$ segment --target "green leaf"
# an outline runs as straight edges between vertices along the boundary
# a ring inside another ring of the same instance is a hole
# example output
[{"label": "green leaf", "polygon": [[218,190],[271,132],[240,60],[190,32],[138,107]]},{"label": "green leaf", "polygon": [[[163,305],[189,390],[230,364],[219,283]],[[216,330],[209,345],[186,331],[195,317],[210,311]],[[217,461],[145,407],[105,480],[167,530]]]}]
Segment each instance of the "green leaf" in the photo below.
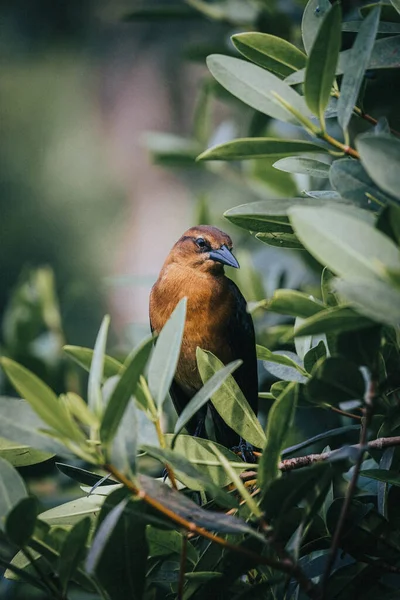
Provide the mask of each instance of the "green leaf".
[{"label": "green leaf", "polygon": [[373,324],[370,319],[358,314],[355,310],[347,306],[339,306],[324,310],[306,319],[291,332],[282,338],[282,341],[286,341],[291,340],[294,336],[298,337],[318,334],[323,333],[335,333],[343,331],[350,331],[369,327]]},{"label": "green leaf", "polygon": [[374,182],[385,192],[389,193],[398,201],[400,201],[400,175],[399,171],[400,157],[400,140],[386,134],[377,135],[365,134],[356,138],[356,146],[360,154],[361,160],[367,172]]},{"label": "green leaf", "polygon": [[325,122],[324,111],[329,101],[334,80],[341,42],[341,8],[339,3],[335,3],[332,7],[325,15],[313,44],[307,64],[305,76],[304,91],[306,101],[309,108],[320,120],[322,129]]},{"label": "green leaf", "polygon": [[[307,373],[301,365],[296,362],[295,358],[298,359],[297,355],[287,351],[273,352],[261,346],[257,345],[257,359],[263,361],[263,366],[271,373],[275,376],[288,381],[303,381],[306,376],[307,378]],[[284,367],[283,373],[273,368],[274,363]],[[284,376],[289,371],[289,376]],[[295,372],[292,376],[291,372],[294,370]]]},{"label": "green leaf", "polygon": [[379,323],[383,323],[397,327],[400,322],[400,291],[390,284],[383,281],[375,280],[364,281],[355,279],[354,281],[340,280],[336,280],[335,287],[337,291],[343,299],[352,304],[357,312]]},{"label": "green leaf", "polygon": [[[289,210],[293,207],[299,206],[310,207],[320,207],[326,205],[332,205],[331,199],[305,197],[307,198],[277,199],[269,199],[247,204],[243,204],[230,209],[224,213],[224,217],[236,225],[250,231],[260,232],[264,232],[268,233],[275,230],[275,225],[281,225],[285,227],[284,231],[291,232],[288,214]],[[277,232],[282,229],[276,229]]]},{"label": "green leaf", "polygon": [[117,431],[131,397],[134,394],[141,375],[142,375],[152,348],[152,339],[151,337],[144,340],[135,350],[131,355],[119,380],[112,393],[104,413],[100,430],[100,436],[103,443],[107,445],[111,442]]},{"label": "green leaf", "polygon": [[[262,447],[265,442],[265,435],[257,418],[232,375],[229,375],[218,390],[211,398],[212,403],[226,424],[230,427],[245,440],[257,447]],[[201,377],[204,384],[218,371],[224,366],[222,362],[210,352],[204,351],[198,354],[198,366]]]},{"label": "green leaf", "polygon": [[393,470],[375,469],[366,469],[362,471],[362,476],[370,478],[379,481],[387,483],[399,487],[400,485],[400,475],[397,471]]},{"label": "green leaf", "polygon": [[[174,447],[177,436],[189,421],[198,411],[218,390],[231,373],[233,373],[242,363],[241,359],[230,363],[214,373],[197,393],[193,397],[185,407],[179,416],[175,425],[174,432],[175,433],[172,444]],[[207,354],[202,349],[198,348],[196,350],[196,355],[197,361],[207,361],[207,356],[201,356]]]},{"label": "green leaf", "polygon": [[[290,210],[291,222],[297,235],[307,250],[321,263],[343,278],[354,279],[370,279],[383,278],[383,267],[396,269],[400,263],[400,252],[393,242],[369,224],[339,208],[334,209],[330,208],[311,209],[307,207],[295,207]],[[371,261],[371,248],[374,248],[374,257]]]},{"label": "green leaf", "polygon": [[[396,23],[384,22],[380,22],[377,27],[377,33],[393,34],[400,33],[400,24]],[[349,21],[342,23],[342,31],[349,32],[359,32],[364,22],[364,19],[359,21]]]},{"label": "green leaf", "polygon": [[[55,463],[58,470],[65,475],[75,481],[79,483],[87,485],[91,487],[100,481],[104,477],[98,474],[76,466],[58,462]],[[114,480],[111,479],[107,479],[109,480],[99,485],[106,485]]]},{"label": "green leaf", "polygon": [[347,158],[334,161],[331,167],[329,175],[332,187],[340,193],[341,197],[363,208],[371,208],[375,209],[382,204],[386,204],[390,200],[374,183],[367,173],[360,161]]},{"label": "green leaf", "polygon": [[[72,457],[72,453],[57,441],[39,432],[38,430],[43,430],[46,426],[45,422],[36,414],[28,402],[22,399],[0,396],[0,435],[14,443],[25,453],[18,458],[14,456],[13,461],[18,461],[22,463],[15,466],[23,466],[22,462],[29,461],[31,456],[33,457],[38,456],[31,450],[28,452],[22,449],[25,444],[30,448],[34,448],[43,452],[42,456],[56,455]],[[6,453],[3,457],[7,458]]]},{"label": "green leaf", "polygon": [[371,12],[380,4],[381,10],[381,20],[384,21],[397,22],[399,24],[400,20],[395,7],[397,1],[398,4],[398,0],[391,1],[389,2],[384,1],[377,3],[373,2],[363,6],[358,9],[360,14],[364,19]]},{"label": "green leaf", "polygon": [[[309,439],[299,443],[287,448],[282,451],[282,458],[288,457],[296,453],[300,450],[304,448],[308,447],[320,441],[324,440],[328,441],[336,437],[340,436],[344,437],[349,432],[355,433],[357,431],[359,434],[360,426],[358,425],[350,425],[333,429],[316,435]],[[357,434],[357,439],[359,436]]]},{"label": "green leaf", "polygon": [[88,496],[82,497],[72,501],[59,505],[40,514],[38,518],[52,526],[56,525],[63,526],[72,526],[74,525],[86,517],[91,517],[92,521],[98,515],[100,508],[104,501],[104,497],[100,495],[94,494]]},{"label": "green leaf", "polygon": [[69,581],[72,579],[79,564],[84,558],[86,551],[86,544],[89,534],[91,526],[91,519],[86,517],[75,524],[69,533],[60,550],[58,574],[63,591],[65,594]]},{"label": "green leaf", "polygon": [[143,444],[142,448],[144,452],[163,463],[170,465],[173,469],[177,479],[189,488],[197,491],[202,490],[207,491],[216,502],[221,506],[229,509],[238,507],[237,501],[225,491],[216,485],[212,480],[193,465],[190,460],[182,454],[174,450],[167,448],[158,448]]},{"label": "green leaf", "polygon": [[273,297],[262,304],[262,307],[269,311],[278,313],[280,314],[306,318],[314,315],[324,310],[324,305],[318,300],[307,294],[296,290],[283,289],[279,289],[274,292]]},{"label": "green leaf", "polygon": [[201,146],[196,140],[188,139],[167,133],[155,132],[147,132],[144,138],[145,145],[149,151],[151,159],[154,164],[162,165],[166,167],[196,167],[195,159],[201,151]]},{"label": "green leaf", "polygon": [[[183,541],[183,535],[177,531],[167,531],[148,525],[146,529],[146,536],[149,547],[149,556],[153,557],[173,554],[180,555]],[[189,542],[187,542],[187,558],[192,564],[196,564],[198,560],[198,555],[194,546]]]},{"label": "green leaf", "polygon": [[305,157],[289,157],[278,160],[273,164],[274,168],[287,172],[307,175],[319,178],[329,178],[330,164],[317,160]]},{"label": "green leaf", "polygon": [[351,50],[350,56],[346,64],[340,90],[340,95],[337,107],[338,120],[343,130],[347,130],[353,111],[357,101],[364,75],[369,63],[375,40],[379,23],[380,13],[380,6],[370,12],[363,22]]},{"label": "green leaf", "polygon": [[312,373],[312,377],[306,385],[306,390],[307,394],[312,401],[321,404],[329,404],[337,406],[342,402],[353,400],[362,400],[365,393],[365,383],[363,375],[357,366],[346,359],[339,357],[321,358],[315,366]]},{"label": "green leaf", "polygon": [[303,15],[301,27],[304,48],[305,48],[307,54],[309,54],[314,43],[318,30],[325,15],[331,8],[330,0],[309,0],[305,8]]},{"label": "green leaf", "polygon": [[19,364],[8,358],[2,356],[0,363],[13,385],[20,395],[26,399],[41,419],[53,429],[62,435],[80,443],[85,439],[78,427],[72,420],[70,415],[63,404],[49,387],[34,374]]},{"label": "green leaf", "polygon": [[232,41],[237,50],[248,59],[266,69],[284,77],[297,70],[306,66],[306,58],[305,54],[292,44],[284,39],[270,34],[255,32],[246,33],[236,34],[232,36]]},{"label": "green leaf", "polygon": [[279,231],[274,231],[269,233],[258,233],[255,237],[260,241],[268,245],[281,248],[294,249],[298,249],[303,250],[304,248],[297,238],[294,234],[289,232],[287,233]]},{"label": "green leaf", "polygon": [[325,152],[324,148],[311,142],[296,140],[288,140],[280,138],[261,138],[243,138],[230,141],[213,147],[208,149],[198,156],[197,160],[239,160],[258,159],[267,157],[288,156],[301,152]]},{"label": "green leaf", "polygon": [[395,9],[400,16],[400,0],[390,0],[392,5]]},{"label": "green leaf", "polygon": [[38,512],[37,502],[34,497],[23,497],[18,503],[13,506],[12,510],[8,513],[5,526],[6,533],[10,541],[20,548],[26,545],[33,534],[35,529],[36,520]]},{"label": "green leaf", "polygon": [[158,409],[161,410],[174,377],[179,358],[185,323],[187,299],[183,297],[175,308],[172,314],[164,326],[158,337],[154,351],[149,364],[148,377],[148,382],[150,391]]},{"label": "green leaf", "polygon": [[0,458],[0,530],[4,529],[4,519],[6,516],[19,501],[27,496],[27,495],[24,483],[17,471],[6,461]]},{"label": "green leaf", "polygon": [[54,456],[54,453],[43,452],[39,450],[35,450],[24,444],[12,442],[4,438],[0,438],[0,457],[6,460],[15,467],[19,467],[33,465],[43,462]]},{"label": "green leaf", "polygon": [[103,401],[101,391],[101,385],[103,378],[103,371],[104,359],[108,330],[110,322],[110,318],[107,314],[103,319],[95,344],[88,380],[88,407],[95,414],[100,415],[103,410]]},{"label": "green leaf", "polygon": [[317,345],[313,347],[305,354],[304,359],[304,366],[307,372],[310,374],[314,366],[317,361],[322,358],[326,358],[327,352],[325,343],[321,340]]},{"label": "green leaf", "polygon": [[266,434],[266,442],[259,465],[258,476],[258,483],[264,496],[267,488],[273,480],[280,476],[280,472],[278,467],[281,453],[293,423],[297,400],[297,383],[291,382],[286,387],[278,398],[274,403],[269,413]]},{"label": "green leaf", "polygon": [[[78,346],[67,345],[63,347],[64,352],[74,360],[79,365],[89,372],[91,367],[93,356],[93,350],[89,348]],[[103,380],[119,374],[123,366],[123,364],[117,360],[107,355],[104,356],[103,373]]]},{"label": "green leaf", "polygon": [[298,119],[280,103],[276,96],[278,95],[305,118],[307,118],[308,112],[304,99],[289,86],[274,75],[257,66],[236,58],[220,55],[212,55],[207,58],[207,66],[216,80],[233,95],[249,106],[267,115],[282,121],[298,124]]},{"label": "green leaf", "polygon": [[[178,452],[186,457],[199,470],[212,480],[215,484],[222,488],[231,483],[231,479],[227,475],[221,465],[216,459],[214,454],[210,448],[208,440],[187,435],[180,435],[175,444],[174,449]],[[221,445],[214,443],[218,448],[230,462],[235,464],[235,468],[240,472],[249,467],[235,453]],[[172,446],[173,434],[166,434],[165,438],[167,445]]]}]

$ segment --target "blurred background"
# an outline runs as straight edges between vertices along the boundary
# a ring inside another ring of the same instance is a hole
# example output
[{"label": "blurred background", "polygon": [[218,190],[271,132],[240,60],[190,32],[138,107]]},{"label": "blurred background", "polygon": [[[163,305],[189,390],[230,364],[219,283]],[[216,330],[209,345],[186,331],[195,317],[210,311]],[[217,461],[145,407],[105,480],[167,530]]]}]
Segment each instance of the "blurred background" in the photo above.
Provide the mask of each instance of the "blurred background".
[{"label": "blurred background", "polygon": [[[250,304],[271,295],[277,287],[299,288],[318,294],[319,271],[296,250],[282,250],[261,244],[223,218],[223,211],[234,206],[269,197],[291,197],[306,189],[322,189],[326,182],[293,177],[272,168],[272,159],[237,165],[193,162],[204,148],[239,136],[264,135],[299,137],[296,129],[287,124],[278,124],[229,97],[212,79],[205,66],[206,55],[215,52],[235,54],[228,37],[238,31],[259,30],[283,37],[301,47],[300,21],[305,2],[301,0],[144,1],[121,0],[1,0],[0,123],[0,351],[25,365],[60,392],[70,389],[82,390],[82,380],[61,351],[64,343],[93,347],[103,314],[111,314],[112,333],[109,353],[125,355],[148,331],[148,294],[170,248],[185,230],[196,223],[211,223],[231,233],[242,270],[233,274]],[[46,509],[77,493],[60,474],[55,475],[54,461],[21,470]],[[282,324],[282,317],[255,313],[258,341],[274,349],[274,331]],[[322,429],[321,420],[327,419],[326,428],[335,427],[335,417],[320,410],[314,421],[305,418],[301,427],[310,435]],[[4,581],[0,587],[1,598],[27,598],[23,586],[17,589]],[[0,373],[0,393],[12,394]],[[345,8],[349,15],[355,11],[356,3],[347,2]],[[264,386],[269,385],[265,371],[260,378]],[[343,43],[351,45],[351,35]]]}]

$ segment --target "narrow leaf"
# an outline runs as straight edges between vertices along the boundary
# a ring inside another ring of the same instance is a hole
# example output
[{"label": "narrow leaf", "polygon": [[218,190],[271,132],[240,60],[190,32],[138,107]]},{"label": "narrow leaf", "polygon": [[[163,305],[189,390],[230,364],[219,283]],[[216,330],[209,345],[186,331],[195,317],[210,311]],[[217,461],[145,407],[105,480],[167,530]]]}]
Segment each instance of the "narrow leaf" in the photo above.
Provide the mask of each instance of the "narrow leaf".
[{"label": "narrow leaf", "polygon": [[85,556],[86,548],[86,543],[89,535],[91,524],[90,518],[85,517],[72,528],[67,537],[60,550],[59,564],[58,569],[58,574],[64,593],[66,592],[69,581],[73,577],[78,566]]},{"label": "narrow leaf", "polygon": [[15,469],[6,461],[0,458],[0,530],[4,529],[4,519],[5,517],[19,501],[27,496],[25,485],[21,477]]},{"label": "narrow leaf", "polygon": [[331,8],[330,0],[309,0],[304,10],[301,27],[304,48],[307,54],[309,54],[313,45],[321,23],[325,15]]},{"label": "narrow leaf", "polygon": [[23,497],[18,503],[14,505],[12,509],[7,516],[5,528],[8,539],[20,548],[26,545],[33,534],[35,529],[36,520],[38,512],[37,502],[34,497]]},{"label": "narrow leaf", "polygon": [[105,350],[107,341],[107,337],[110,320],[110,318],[107,314],[103,319],[95,344],[89,375],[88,384],[88,406],[95,414],[100,415],[103,409],[103,401],[101,391],[101,385],[103,378],[103,370]]},{"label": "narrow leaf", "polygon": [[356,142],[356,146],[360,154],[362,162],[367,172],[374,182],[384,191],[393,196],[393,201],[400,201],[400,173],[399,169],[400,159],[400,140],[386,134],[374,135],[376,134],[365,134],[357,138]]},{"label": "narrow leaf", "polygon": [[155,348],[149,364],[148,379],[149,388],[157,406],[161,410],[163,403],[167,396],[171,384],[174,377],[179,358],[184,329],[185,323],[187,299],[183,297],[178,304],[167,322],[158,336]]},{"label": "narrow leaf", "polygon": [[289,158],[284,158],[277,161],[273,164],[274,168],[286,172],[308,175],[313,177],[322,178],[329,178],[330,165],[324,162],[306,157],[287,157]]},{"label": "narrow leaf", "polygon": [[268,157],[287,156],[302,152],[325,152],[324,148],[311,142],[296,140],[289,140],[277,138],[241,138],[218,145],[208,149],[198,156],[197,160],[244,160],[264,158]]},{"label": "narrow leaf", "polygon": [[338,120],[343,130],[347,130],[352,115],[353,109],[356,104],[364,75],[369,63],[375,40],[379,23],[380,13],[380,7],[376,7],[373,11],[371,11],[362,23],[358,34],[352,47],[348,61],[346,63],[340,90],[340,95],[337,107]]},{"label": "narrow leaf", "polygon": [[[66,354],[87,371],[88,371],[89,373],[93,358],[93,350],[89,348],[78,346],[67,345],[62,348]],[[104,357],[103,372],[103,380],[119,374],[123,366],[122,363],[112,357],[105,355]]]}]

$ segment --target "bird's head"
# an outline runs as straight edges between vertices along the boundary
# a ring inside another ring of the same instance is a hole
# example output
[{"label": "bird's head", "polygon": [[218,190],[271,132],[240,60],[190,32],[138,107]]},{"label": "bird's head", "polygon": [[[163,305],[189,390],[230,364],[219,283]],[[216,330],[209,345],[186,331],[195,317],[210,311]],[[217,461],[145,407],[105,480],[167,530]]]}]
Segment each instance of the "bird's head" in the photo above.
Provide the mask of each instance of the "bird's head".
[{"label": "bird's head", "polygon": [[212,226],[199,225],[188,229],[176,243],[173,248],[170,254],[170,261],[176,263],[202,271],[216,274],[223,273],[224,264],[238,269],[240,265],[232,253],[232,240],[228,235],[217,228]]}]

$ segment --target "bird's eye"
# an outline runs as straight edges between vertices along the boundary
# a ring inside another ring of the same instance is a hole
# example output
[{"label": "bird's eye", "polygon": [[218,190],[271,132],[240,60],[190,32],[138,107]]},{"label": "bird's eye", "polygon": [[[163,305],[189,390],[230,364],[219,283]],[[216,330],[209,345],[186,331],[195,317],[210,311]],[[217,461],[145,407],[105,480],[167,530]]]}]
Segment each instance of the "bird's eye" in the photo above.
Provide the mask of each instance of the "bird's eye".
[{"label": "bird's eye", "polygon": [[195,240],[195,241],[197,245],[201,248],[205,248],[207,245],[206,241],[204,240],[205,239],[200,237]]}]

